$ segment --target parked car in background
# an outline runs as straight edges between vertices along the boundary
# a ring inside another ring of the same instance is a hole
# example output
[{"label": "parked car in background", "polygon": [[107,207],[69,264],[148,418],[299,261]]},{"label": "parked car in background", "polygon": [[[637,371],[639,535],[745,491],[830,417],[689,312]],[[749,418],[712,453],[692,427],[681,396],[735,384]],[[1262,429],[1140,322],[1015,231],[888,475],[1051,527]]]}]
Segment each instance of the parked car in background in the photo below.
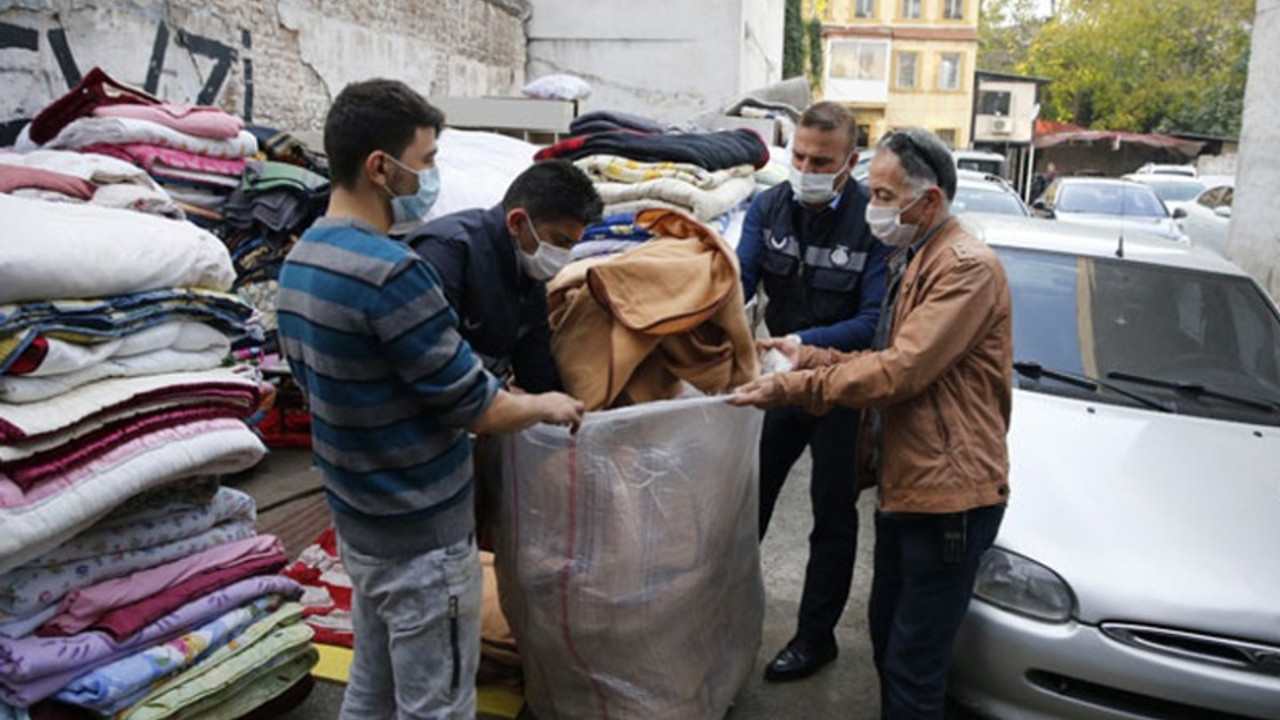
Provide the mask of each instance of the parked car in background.
[{"label": "parked car in background", "polygon": [[957,183],[956,194],[952,204],[952,211],[956,213],[972,213],[1003,214],[1025,217],[1030,216],[1029,210],[1018,194],[1008,182],[1001,177],[987,173],[961,169],[957,171]]},{"label": "parked car in background", "polygon": [[1009,438],[1012,496],[998,538],[981,563],[972,602],[956,642],[950,689],[953,699],[984,717],[1000,720],[1280,718],[1280,494],[1280,314],[1260,287],[1242,270],[1210,253],[1153,239],[1132,239],[1118,258],[1113,235],[1103,230],[1041,220],[988,216],[970,220],[1003,260],[1013,300],[1015,389]]},{"label": "parked car in background", "polygon": [[1186,242],[1186,237],[1177,226],[1164,205],[1149,186],[1132,181],[1110,178],[1084,177],[1058,177],[1032,205],[1034,215],[1059,221],[1105,228],[1115,231],[1113,237],[1118,237],[1121,233],[1140,232],[1155,235],[1174,242]]},{"label": "parked car in background", "polygon": [[1174,212],[1173,217],[1192,245],[1204,248],[1222,256],[1226,254],[1234,190],[1234,179],[1223,178],[1205,188],[1192,202],[1184,204]]},{"label": "parked car in background", "polygon": [[1006,174],[1006,156],[997,153],[973,150],[957,150],[952,153],[958,169],[975,171],[989,174],[1004,178]]},{"label": "parked car in background", "polygon": [[1146,174],[1132,173],[1121,178],[1148,185],[1162,201],[1171,215],[1180,207],[1186,203],[1193,201],[1200,192],[1204,190],[1206,184],[1197,178],[1181,175],[1150,173]]},{"label": "parked car in background", "polygon": [[1196,177],[1198,173],[1194,165],[1159,164],[1155,163],[1147,163],[1140,167],[1135,172],[1139,174],[1154,174],[1177,175],[1191,177]]}]

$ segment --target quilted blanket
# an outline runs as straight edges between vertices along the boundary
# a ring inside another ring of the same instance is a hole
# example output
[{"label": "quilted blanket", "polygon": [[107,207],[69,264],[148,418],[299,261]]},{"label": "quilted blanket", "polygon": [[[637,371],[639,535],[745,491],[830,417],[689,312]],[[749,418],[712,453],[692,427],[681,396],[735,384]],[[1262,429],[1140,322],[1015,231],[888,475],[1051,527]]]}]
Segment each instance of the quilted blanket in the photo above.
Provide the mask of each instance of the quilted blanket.
[{"label": "quilted blanket", "polygon": [[239,472],[253,466],[264,456],[265,449],[258,437],[239,420],[214,420],[192,426],[194,431],[189,436],[154,436],[156,441],[151,443],[136,441],[131,454],[106,460],[98,467],[89,466],[85,472],[40,485],[28,495],[9,480],[0,479],[0,522],[6,532],[0,534],[0,573],[19,567],[47,553],[90,526],[128,498],[146,490],[180,479],[203,475]]},{"label": "quilted blanket", "polygon": [[105,358],[95,364],[87,365],[77,370],[45,377],[0,375],[0,402],[20,404],[37,402],[57,396],[84,385],[107,378],[124,377],[191,371],[209,370],[218,367],[226,357],[230,348],[230,340],[224,336],[211,347],[188,351],[174,348],[160,348],[142,354]]},{"label": "quilted blanket", "polygon": [[253,412],[260,397],[259,385],[253,375],[242,370],[220,368],[202,372],[168,373],[129,378],[103,380],[36,404],[0,407],[0,442],[5,444],[42,439],[66,431],[74,438],[85,423],[110,421],[135,414],[149,407],[161,407],[191,399],[200,399],[212,402],[221,401],[245,408],[245,417]]},{"label": "quilted blanket", "polygon": [[669,162],[644,162],[614,155],[600,154],[578,159],[574,164],[586,173],[594,182],[637,183],[664,178],[670,178],[682,181],[703,189],[713,189],[731,178],[752,178],[755,171],[753,166],[746,164],[713,171],[691,163]]},{"label": "quilted blanket", "polygon": [[228,252],[219,238],[193,225],[139,213],[128,213],[86,205],[55,204],[0,195],[0,217],[5,218],[5,242],[0,244],[0,271],[6,280],[0,285],[0,304],[48,299],[97,298],[169,287],[199,287],[226,292],[236,279]]},{"label": "quilted blanket", "polygon": [[624,209],[623,203],[654,200],[669,204],[693,215],[698,221],[705,222],[732,210],[739,204],[751,197],[755,190],[755,184],[749,174],[745,177],[730,177],[716,187],[705,189],[679,179],[667,177],[635,183],[603,182],[594,185],[605,205],[605,212],[609,214],[627,212],[629,208]]},{"label": "quilted blanket", "polygon": [[67,125],[51,140],[41,147],[49,149],[77,149],[101,143],[116,144],[144,144],[160,146],[215,158],[242,158],[254,155],[259,151],[256,138],[247,131],[242,131],[233,139],[212,139],[189,135],[151,121],[134,118],[107,118],[85,117],[73,121]]}]

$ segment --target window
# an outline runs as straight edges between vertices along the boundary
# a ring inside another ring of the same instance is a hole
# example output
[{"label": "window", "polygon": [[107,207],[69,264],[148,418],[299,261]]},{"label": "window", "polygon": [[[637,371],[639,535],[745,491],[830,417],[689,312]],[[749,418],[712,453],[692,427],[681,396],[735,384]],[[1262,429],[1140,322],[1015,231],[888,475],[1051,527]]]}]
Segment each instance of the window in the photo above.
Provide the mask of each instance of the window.
[{"label": "window", "polygon": [[964,0],[944,0],[943,7],[943,18],[950,20],[963,20],[964,16],[963,12]]},{"label": "window", "polygon": [[957,133],[956,129],[952,128],[940,128],[935,130],[935,133],[940,140],[951,148],[955,148],[956,145]]},{"label": "window", "polygon": [[830,45],[831,58],[829,75],[832,79],[885,81],[887,77],[887,43],[880,41],[868,41],[841,39],[832,41]]},{"label": "window", "polygon": [[870,134],[871,130],[870,125],[860,124],[856,126],[857,133],[856,146],[865,148],[870,146]]},{"label": "window", "polygon": [[943,53],[940,57],[940,62],[938,80],[938,90],[957,90],[961,89],[960,77],[961,57],[960,53]]},{"label": "window", "polygon": [[900,52],[897,56],[897,73],[896,84],[899,89],[915,89],[917,86],[917,65],[918,53],[914,52]]},{"label": "window", "polygon": [[902,0],[901,7],[901,17],[905,19],[919,19],[921,14],[921,0]]},{"label": "window", "polygon": [[1010,115],[1011,105],[1011,92],[1007,91],[983,91],[979,92],[979,115],[992,115],[1005,117]]},{"label": "window", "polygon": [[855,18],[873,18],[875,15],[875,0],[856,0],[855,13]]}]

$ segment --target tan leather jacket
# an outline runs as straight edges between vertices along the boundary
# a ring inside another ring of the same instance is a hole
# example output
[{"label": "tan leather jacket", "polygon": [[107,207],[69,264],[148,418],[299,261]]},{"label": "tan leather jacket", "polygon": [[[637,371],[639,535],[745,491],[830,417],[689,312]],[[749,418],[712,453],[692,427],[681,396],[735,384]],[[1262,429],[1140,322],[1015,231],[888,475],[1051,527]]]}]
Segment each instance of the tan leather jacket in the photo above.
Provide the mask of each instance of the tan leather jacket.
[{"label": "tan leather jacket", "polygon": [[[882,408],[884,428],[884,454],[878,502],[885,512],[950,513],[1005,502],[1009,496],[1006,436],[1010,421],[1012,376],[1011,303],[1006,275],[994,251],[950,219],[924,246],[905,269],[888,347],[884,350],[848,354],[804,346],[795,371],[778,376],[787,403],[802,405],[815,414],[825,413],[835,405]],[[858,437],[861,447],[873,442],[868,427]]]}]

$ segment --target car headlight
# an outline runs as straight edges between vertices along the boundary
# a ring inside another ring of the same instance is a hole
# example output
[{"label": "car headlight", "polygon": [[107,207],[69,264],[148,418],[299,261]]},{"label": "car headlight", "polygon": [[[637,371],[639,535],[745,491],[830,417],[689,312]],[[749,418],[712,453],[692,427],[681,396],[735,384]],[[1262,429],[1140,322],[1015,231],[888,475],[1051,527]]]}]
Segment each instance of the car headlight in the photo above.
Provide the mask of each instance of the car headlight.
[{"label": "car headlight", "polygon": [[1069,585],[1050,569],[1029,559],[998,548],[992,548],[985,553],[978,570],[974,593],[978,598],[1007,610],[1049,622],[1065,622],[1071,617],[1075,606],[1074,595]]}]

